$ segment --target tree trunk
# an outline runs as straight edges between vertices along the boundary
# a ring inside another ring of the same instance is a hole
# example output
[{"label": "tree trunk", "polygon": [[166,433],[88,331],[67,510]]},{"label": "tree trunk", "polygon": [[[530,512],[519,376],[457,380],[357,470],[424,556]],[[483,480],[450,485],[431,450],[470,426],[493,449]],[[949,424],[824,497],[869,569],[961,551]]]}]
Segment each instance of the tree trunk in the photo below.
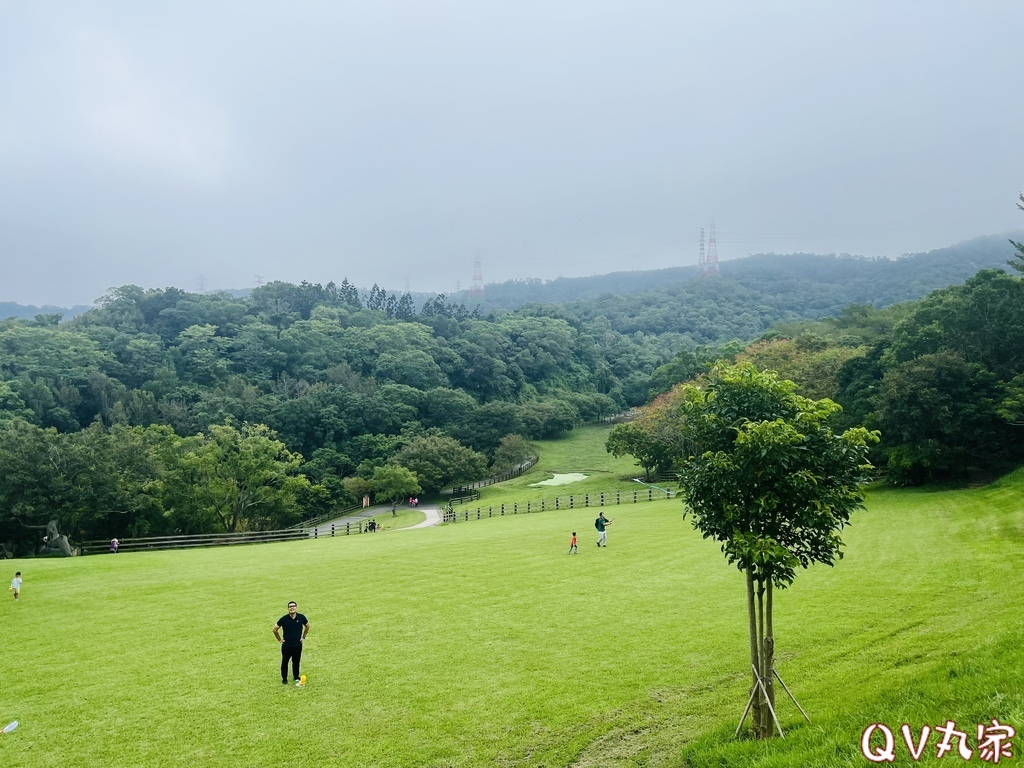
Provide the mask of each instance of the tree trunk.
[{"label": "tree trunk", "polygon": [[755,738],[761,738],[761,719],[762,706],[761,702],[762,696],[758,684],[758,676],[757,672],[760,668],[760,655],[759,650],[755,601],[754,579],[752,570],[748,567],[746,571],[748,612],[753,688],[753,701],[751,713],[753,731]]},{"label": "tree trunk", "polygon": [[[757,639],[759,652],[759,663],[757,669],[763,686],[765,673],[764,664],[765,660],[764,655],[765,622],[764,599],[765,588],[763,578],[755,580],[757,603],[757,625],[758,635]],[[766,705],[766,699],[763,692],[759,686],[759,699],[761,706],[757,734],[757,738],[761,739],[770,737],[772,732],[771,714]]]},{"label": "tree trunk", "polygon": [[[775,700],[774,677],[774,644],[773,621],[773,589],[770,575],[767,581],[766,624],[766,633],[763,641],[762,652],[762,660],[764,668],[763,679],[768,695],[768,702],[774,711],[776,709]],[[771,722],[767,726],[771,729]]]}]

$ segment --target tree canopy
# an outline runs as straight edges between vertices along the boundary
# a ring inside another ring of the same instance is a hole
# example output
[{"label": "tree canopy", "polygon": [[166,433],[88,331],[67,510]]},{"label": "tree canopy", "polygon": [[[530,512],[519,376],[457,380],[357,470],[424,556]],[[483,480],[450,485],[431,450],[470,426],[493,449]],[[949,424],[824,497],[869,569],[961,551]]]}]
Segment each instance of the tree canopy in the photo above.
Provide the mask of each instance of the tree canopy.
[{"label": "tree canopy", "polygon": [[391,462],[412,472],[422,486],[423,490],[435,493],[448,486],[467,484],[485,477],[488,462],[485,456],[461,445],[454,439],[441,435],[431,435],[414,438],[392,458]]}]

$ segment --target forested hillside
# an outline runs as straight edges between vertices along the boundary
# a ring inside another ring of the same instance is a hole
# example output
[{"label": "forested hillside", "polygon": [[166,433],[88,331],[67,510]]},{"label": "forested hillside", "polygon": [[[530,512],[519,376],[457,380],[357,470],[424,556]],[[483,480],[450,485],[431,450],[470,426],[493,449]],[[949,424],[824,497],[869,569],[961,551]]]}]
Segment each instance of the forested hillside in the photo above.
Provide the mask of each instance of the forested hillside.
[{"label": "forested hillside", "polygon": [[96,309],[61,324],[54,315],[0,322],[0,501],[0,542],[23,542],[36,535],[21,524],[41,525],[53,517],[79,537],[275,527],[354,502],[365,491],[388,497],[474,480],[517,463],[529,454],[528,438],[550,437],[646,400],[648,374],[675,354],[682,342],[677,335],[627,337],[598,324],[587,328],[560,318],[513,313],[486,319],[435,298],[417,312],[406,298],[375,292],[366,301],[345,281],[339,286],[268,284],[241,298],[124,286],[109,293]]},{"label": "forested hillside", "polygon": [[[834,318],[781,325],[736,356],[797,383],[800,393],[814,399],[831,398],[844,407],[834,423],[838,430],[862,425],[882,433],[872,461],[896,484],[912,484],[988,473],[1024,464],[1024,277],[1012,277],[999,270],[983,270],[963,284],[936,291],[923,299],[878,310],[866,305],[851,305]],[[672,386],[700,375],[706,364],[699,351],[682,351],[674,361],[654,373],[654,390],[664,392],[634,423],[617,427],[608,449],[635,456],[649,471],[672,472],[679,450],[668,437],[679,414],[679,391]],[[1015,267],[1024,272],[1024,245]]]},{"label": "forested hillside", "polygon": [[[761,255],[722,264],[722,277],[706,280],[690,279],[635,293],[609,292],[596,298],[569,302],[556,311],[580,323],[607,322],[610,328],[624,334],[680,333],[688,345],[721,344],[733,339],[746,340],[755,338],[777,323],[835,316],[852,303],[882,307],[924,296],[932,290],[963,282],[982,268],[1004,267],[1015,252],[1012,243],[1005,237],[985,237],[943,249],[896,260],[802,254],[785,256]],[[551,305],[525,304],[519,311],[552,313]]]},{"label": "forested hillside", "polygon": [[[1024,281],[991,269],[920,300],[882,308],[843,304],[832,290],[805,291],[799,276],[775,274],[747,284],[730,277],[686,283],[648,294],[488,313],[434,297],[421,305],[376,287],[365,297],[352,285],[271,283],[243,296],[123,287],[109,292],[96,308],[63,323],[55,313],[0,324],[0,544],[22,551],[38,542],[37,527],[54,518],[73,539],[280,527],[354,502],[366,492],[384,500],[470,481],[514,465],[530,453],[529,439],[548,438],[634,405],[699,375],[715,360],[742,357],[796,381],[808,396],[834,398],[845,407],[843,420],[883,431],[875,459],[898,482],[919,482],[1022,460],[1024,405]],[[838,259],[824,271],[849,270],[845,284],[855,286],[864,264]],[[891,264],[893,282],[916,273]]]},{"label": "forested hillside", "polygon": [[[1024,231],[1002,235],[984,236],[925,253],[909,254],[895,260],[836,254],[757,254],[720,263],[722,276],[796,316],[807,317],[813,312],[838,311],[849,303],[864,303],[879,307],[920,297],[931,291],[961,282],[983,268],[1001,268],[1014,251],[1008,239],[1024,240]],[[658,303],[661,290],[671,289],[675,296],[686,290],[678,284],[691,282],[697,275],[696,265],[657,270],[625,271],[596,276],[545,280],[535,278],[517,279],[488,285],[482,302],[463,290],[442,297],[443,302],[480,308],[481,313],[515,309],[527,304],[562,304],[648,292],[642,303]],[[80,304],[70,308],[25,305],[0,301],[0,318],[32,319],[38,314],[61,314],[67,320],[91,308]],[[376,296],[399,296],[398,292],[373,286],[359,291],[362,299],[372,305]],[[406,292],[412,308],[418,311],[435,298],[434,294]],[[247,288],[222,291],[235,298],[245,298],[252,292]]]},{"label": "forested hillside", "polygon": [[[720,263],[721,274],[738,294],[738,301],[749,301],[751,295],[759,297],[759,303],[803,317],[819,317],[837,312],[850,303],[862,303],[880,307],[921,297],[930,291],[960,283],[983,268],[1003,267],[1014,252],[1008,238],[1023,239],[1024,232],[980,237],[925,253],[910,254],[895,260],[846,255],[790,254],[759,254]],[[483,309],[514,309],[529,303],[579,303],[584,314],[591,314],[589,301],[600,299],[600,310],[622,304],[615,314],[636,313],[636,307],[662,303],[668,296],[687,297],[699,287],[691,283],[697,272],[695,265],[661,270],[618,272],[606,275],[549,280],[514,280],[487,286]],[[455,299],[470,304],[468,293],[454,294]],[[610,297],[628,297],[619,303]]]}]

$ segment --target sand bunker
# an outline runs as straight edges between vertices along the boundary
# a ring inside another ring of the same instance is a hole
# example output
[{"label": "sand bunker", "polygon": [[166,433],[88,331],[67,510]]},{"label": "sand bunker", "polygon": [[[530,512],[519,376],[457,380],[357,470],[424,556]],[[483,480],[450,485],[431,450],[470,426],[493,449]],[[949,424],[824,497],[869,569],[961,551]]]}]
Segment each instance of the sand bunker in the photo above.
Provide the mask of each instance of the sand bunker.
[{"label": "sand bunker", "polygon": [[588,475],[581,473],[568,473],[566,474],[553,474],[552,478],[547,480],[531,484],[531,487],[542,486],[554,486],[570,484],[576,482],[586,479]]}]

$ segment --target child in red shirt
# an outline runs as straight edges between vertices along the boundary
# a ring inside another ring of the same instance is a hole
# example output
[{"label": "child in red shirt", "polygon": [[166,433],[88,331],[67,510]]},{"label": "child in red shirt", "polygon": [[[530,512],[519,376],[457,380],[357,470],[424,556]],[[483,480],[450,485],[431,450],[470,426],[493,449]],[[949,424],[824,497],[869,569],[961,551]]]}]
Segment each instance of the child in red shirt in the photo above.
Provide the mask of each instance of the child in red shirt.
[{"label": "child in red shirt", "polygon": [[578,553],[577,540],[577,536],[576,532],[573,532],[568,553],[566,554]]}]

